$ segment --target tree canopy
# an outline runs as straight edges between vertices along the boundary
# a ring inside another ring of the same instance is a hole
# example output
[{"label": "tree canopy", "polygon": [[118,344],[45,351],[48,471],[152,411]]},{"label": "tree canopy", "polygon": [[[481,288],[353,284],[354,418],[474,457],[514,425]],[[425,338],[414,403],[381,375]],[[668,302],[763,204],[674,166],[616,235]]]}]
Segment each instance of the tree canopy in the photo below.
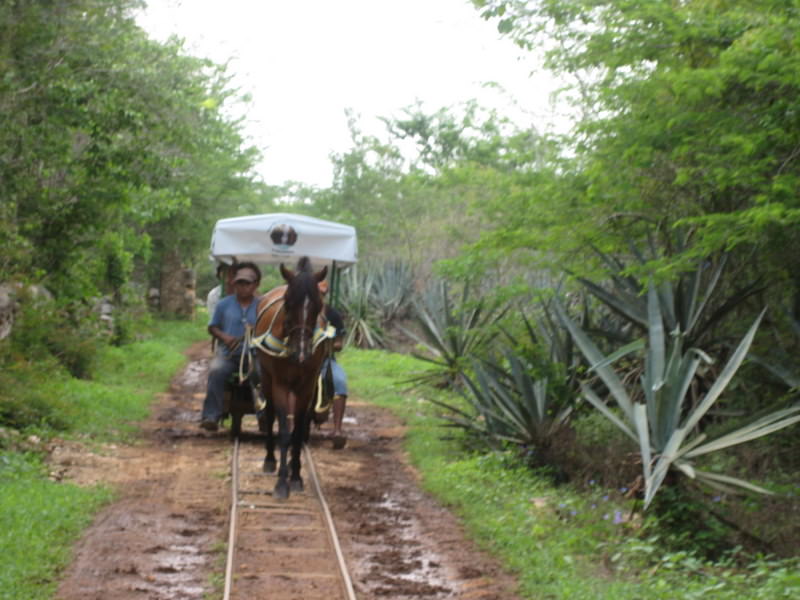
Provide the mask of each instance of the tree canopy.
[{"label": "tree canopy", "polygon": [[0,8],[0,149],[0,175],[2,199],[0,281],[27,276],[45,282],[56,294],[77,297],[111,291],[128,280],[135,263],[169,247],[178,247],[187,258],[207,244],[209,230],[219,214],[244,197],[258,193],[250,172],[258,152],[245,146],[239,123],[227,117],[223,106],[237,100],[222,66],[186,54],[179,39],[162,44],[149,39],[133,20],[133,12],[141,3],[129,0],[67,0],[56,3],[34,0],[2,4]]}]

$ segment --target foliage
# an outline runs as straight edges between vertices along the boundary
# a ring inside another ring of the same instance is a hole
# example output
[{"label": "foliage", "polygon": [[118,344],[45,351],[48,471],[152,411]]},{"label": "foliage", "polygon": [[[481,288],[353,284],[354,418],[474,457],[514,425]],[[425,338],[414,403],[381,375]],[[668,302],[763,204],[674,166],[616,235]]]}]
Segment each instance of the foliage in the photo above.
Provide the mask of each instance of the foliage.
[{"label": "foliage", "polygon": [[15,324],[6,349],[0,359],[7,363],[23,360],[41,361],[48,365],[48,359],[53,358],[74,376],[82,379],[90,376],[99,348],[109,340],[110,333],[91,305],[80,301],[61,301],[47,298],[24,297],[15,319]]},{"label": "foliage", "polygon": [[477,415],[470,415],[449,404],[441,405],[456,414],[450,417],[455,424],[482,435],[492,445],[497,446],[498,441],[509,441],[522,446],[530,446],[533,453],[547,448],[558,429],[565,424],[572,410],[572,405],[561,405],[548,378],[534,379],[517,355],[506,351],[505,356],[507,370],[500,364],[489,362],[486,369],[479,362],[473,365],[474,379],[466,374],[464,378],[468,391],[465,396]]},{"label": "foliage", "polygon": [[431,283],[422,301],[415,302],[415,318],[423,333],[422,337],[407,329],[402,330],[424,347],[428,353],[415,352],[411,353],[418,359],[432,363],[437,368],[410,379],[416,382],[428,382],[435,380],[444,385],[459,385],[467,366],[467,361],[477,356],[498,333],[494,328],[509,309],[499,306],[492,306],[488,301],[481,298],[474,300],[470,298],[471,290],[470,285],[464,285],[457,301],[451,300],[450,286],[445,280]]},{"label": "foliage", "polygon": [[[654,288],[658,296],[667,331],[681,331],[687,346],[699,346],[720,345],[720,340],[713,339],[715,328],[754,295],[762,293],[765,287],[761,281],[739,284],[720,299],[721,280],[729,257],[724,253],[716,259],[710,258],[687,270],[654,284]],[[639,268],[646,268],[659,260],[658,256],[646,257],[631,244],[630,251],[639,267],[630,268],[621,260],[597,250],[597,254],[608,268],[609,282],[607,286],[599,285],[586,278],[578,277],[578,281],[607,307],[639,332],[646,331],[649,325],[647,296],[643,294],[640,280],[631,272]],[[621,332],[600,332],[610,339],[622,339]],[[679,243],[680,250],[688,246],[683,238]]]},{"label": "foliage", "polygon": [[340,300],[348,318],[348,330],[347,343],[353,343],[360,347],[374,348],[386,346],[385,333],[395,321],[404,318],[407,314],[414,290],[413,271],[408,263],[398,260],[372,260],[346,270],[343,275]]},{"label": "foliage", "polygon": [[679,329],[665,333],[665,320],[655,287],[651,285],[648,292],[648,338],[641,384],[644,403],[632,400],[622,381],[610,366],[619,357],[643,346],[640,342],[623,348],[610,356],[604,356],[590,339],[568,316],[565,310],[559,307],[560,316],[591,365],[591,369],[598,373],[622,412],[623,419],[614,414],[590,386],[583,385],[583,396],[639,445],[644,482],[644,507],[649,506],[670,471],[678,472],[712,487],[730,492],[733,486],[766,493],[765,489],[737,478],[697,469],[691,459],[760,437],[800,421],[800,406],[773,412],[714,440],[706,441],[706,434],[696,432],[696,427],[718,399],[745,358],[763,314],[755,321],[698,405],[686,405],[687,392],[702,362],[711,362],[711,358],[699,349],[683,350],[685,333]]},{"label": "foliage", "polygon": [[546,317],[537,322],[539,334],[529,319],[522,315],[528,342],[522,343],[506,332],[510,345],[500,344],[500,357],[487,357],[481,361],[473,360],[472,370],[474,376],[464,375],[465,388],[461,391],[473,412],[467,412],[458,406],[437,400],[433,401],[448,411],[444,417],[456,425],[478,435],[492,447],[501,448],[506,441],[527,447],[540,466],[548,462],[547,451],[555,435],[567,422],[574,408],[573,403],[578,391],[576,368],[579,364],[572,358],[571,339],[567,331],[559,331],[545,308]]},{"label": "foliage", "polygon": [[72,0],[57,4],[37,0],[0,6],[0,62],[4,76],[0,88],[0,178],[4,182],[0,234],[4,257],[0,261],[0,280],[41,280],[58,298],[73,299],[116,293],[133,274],[134,266],[150,259],[153,242],[160,258],[166,236],[189,256],[206,246],[211,223],[224,209],[219,200],[243,194],[250,184],[246,174],[256,158],[254,151],[244,148],[238,124],[225,117],[224,104],[235,99],[221,66],[185,55],[180,40],[160,44],[150,40],[135,24],[132,12],[141,4],[134,0]]},{"label": "foliage", "polygon": [[[800,16],[796,2],[690,0],[686,2],[595,0],[474,0],[477,9],[524,49],[542,51],[546,66],[573,84],[560,97],[574,102],[577,123],[572,135],[562,141],[561,151],[546,155],[537,170],[490,181],[505,192],[484,197],[475,207],[487,222],[478,241],[466,248],[456,265],[463,274],[473,265],[510,258],[534,268],[568,269],[577,276],[591,279],[608,268],[598,253],[633,258],[632,245],[655,250],[638,272],[656,272],[658,282],[682,277],[686,284],[704,268],[707,257],[727,253],[727,266],[717,282],[721,297],[763,295],[759,302],[739,304],[739,319],[749,323],[757,316],[755,306],[790,298],[791,318],[800,319],[800,284],[797,254],[784,251],[798,244],[800,205],[792,192],[798,177],[798,71],[797,34]],[[699,327],[723,342],[733,336],[734,320],[721,327]],[[773,347],[786,347],[788,328],[776,332]],[[753,402],[765,391],[756,377],[748,383],[752,390],[760,385]],[[645,302],[638,300],[640,323]],[[713,316],[713,310],[706,313],[706,325]]]},{"label": "foliage", "polygon": [[47,479],[44,465],[36,455],[0,452],[0,552],[3,556],[3,568],[0,572],[0,597],[45,600],[53,596],[57,583],[57,575],[68,563],[70,555],[69,548],[76,540],[82,529],[90,524],[92,516],[112,496],[106,488],[82,488],[76,485],[53,482]]},{"label": "foliage", "polygon": [[[11,361],[0,372],[0,424],[20,429],[35,429],[45,435],[54,434],[69,435],[79,432],[90,433],[101,438],[118,436],[121,430],[132,431],[131,423],[145,416],[151,396],[160,391],[185,358],[173,348],[204,337],[205,333],[197,324],[159,321],[147,326],[138,326],[139,341],[117,347],[105,345],[96,349],[89,380],[75,378],[51,357],[37,356],[35,362]],[[149,376],[141,378],[145,370]]]},{"label": "foliage", "polygon": [[347,337],[344,343],[369,348],[382,347],[385,341],[379,315],[375,309],[373,300],[376,272],[370,268],[360,270],[358,266],[354,266],[343,273],[342,280],[340,301],[347,318]]},{"label": "foliage", "polygon": [[409,263],[398,260],[389,260],[370,266],[375,272],[371,295],[372,301],[379,312],[381,323],[386,327],[394,321],[406,317],[409,310],[414,292],[414,276],[413,271]]},{"label": "foliage", "polygon": [[800,346],[800,319],[794,319],[789,311],[785,311],[785,322],[791,335],[785,335],[781,329],[775,337],[775,343],[769,350],[766,356],[751,355],[751,358],[767,370],[787,387],[790,393],[796,394],[800,393],[800,365],[797,352],[791,348]]},{"label": "foliage", "polygon": [[668,551],[651,516],[643,521],[631,511],[631,503],[621,495],[628,490],[608,490],[593,485],[587,493],[577,494],[569,484],[555,488],[511,453],[476,454],[464,452],[460,439],[444,438],[430,398],[452,403],[457,402],[450,393],[420,386],[410,393],[399,386],[412,366],[411,357],[384,352],[349,349],[341,357],[343,366],[352,376],[352,394],[390,408],[404,419],[409,428],[406,438],[411,459],[421,473],[424,486],[447,505],[453,507],[464,520],[469,533],[519,577],[521,598],[552,598],[598,600],[633,600],[645,597],[663,600],[706,598],[717,600],[793,598],[800,590],[798,559],[750,558],[737,550],[715,562],[700,558],[689,550]]}]

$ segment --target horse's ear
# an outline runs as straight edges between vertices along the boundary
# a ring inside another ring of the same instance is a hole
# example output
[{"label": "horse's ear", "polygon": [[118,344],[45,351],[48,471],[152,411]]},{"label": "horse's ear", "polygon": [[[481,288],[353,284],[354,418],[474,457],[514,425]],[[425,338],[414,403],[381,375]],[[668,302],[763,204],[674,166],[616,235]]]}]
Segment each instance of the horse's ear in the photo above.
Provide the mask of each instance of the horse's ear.
[{"label": "horse's ear", "polygon": [[314,276],[317,282],[321,282],[322,281],[326,278],[327,272],[327,265],[326,265],[318,272]]},{"label": "horse's ear", "polygon": [[282,262],[279,266],[280,271],[284,279],[287,283],[294,279],[295,274],[292,270],[285,267]]}]

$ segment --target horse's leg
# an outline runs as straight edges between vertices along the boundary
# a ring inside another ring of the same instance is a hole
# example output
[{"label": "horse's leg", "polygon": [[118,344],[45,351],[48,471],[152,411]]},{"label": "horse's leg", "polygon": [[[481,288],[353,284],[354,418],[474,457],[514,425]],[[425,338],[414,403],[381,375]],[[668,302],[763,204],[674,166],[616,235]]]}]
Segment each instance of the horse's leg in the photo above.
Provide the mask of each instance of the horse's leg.
[{"label": "horse's leg", "polygon": [[291,463],[291,471],[290,486],[292,491],[298,492],[302,492],[304,488],[303,480],[300,473],[301,465],[301,454],[303,443],[303,435],[305,426],[303,422],[299,422],[298,415],[292,432]]},{"label": "horse's leg", "polygon": [[266,453],[263,465],[263,471],[266,473],[274,473],[276,469],[275,448],[274,426],[275,418],[275,408],[273,403],[270,399],[265,408],[264,425],[266,436]]},{"label": "horse's leg", "polygon": [[272,388],[272,380],[269,369],[261,365],[260,371],[261,377],[261,384],[260,389],[266,403],[263,414],[259,416],[259,429],[266,434],[265,448],[266,452],[263,467],[264,473],[272,473],[276,470],[274,429],[275,415],[275,410],[274,391]]},{"label": "horse's leg", "polygon": [[287,414],[284,407],[278,407],[277,411],[280,451],[280,465],[278,469],[278,478],[273,493],[273,497],[280,499],[286,499],[289,495],[289,487],[287,479],[288,473],[287,457],[289,452],[290,434]]},{"label": "horse's leg", "polygon": [[310,414],[307,402],[303,402],[302,397],[295,400],[299,403],[296,408],[294,427],[292,434],[291,476],[290,483],[292,491],[303,491],[304,487],[303,480],[301,474],[301,456],[302,448],[305,442],[306,433],[310,424],[309,419]]}]

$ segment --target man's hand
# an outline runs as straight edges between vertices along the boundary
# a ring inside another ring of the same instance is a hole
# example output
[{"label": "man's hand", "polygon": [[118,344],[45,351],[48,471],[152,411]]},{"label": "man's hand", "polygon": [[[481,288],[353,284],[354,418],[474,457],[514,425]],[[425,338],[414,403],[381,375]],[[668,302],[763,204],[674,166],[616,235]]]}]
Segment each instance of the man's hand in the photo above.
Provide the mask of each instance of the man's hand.
[{"label": "man's hand", "polygon": [[227,347],[230,352],[234,352],[238,348],[242,341],[242,339],[233,336],[222,331],[219,327],[209,326],[209,333]]},{"label": "man's hand", "polygon": [[234,352],[238,347],[241,343],[242,339],[223,333],[221,338],[223,342],[230,352]]}]

